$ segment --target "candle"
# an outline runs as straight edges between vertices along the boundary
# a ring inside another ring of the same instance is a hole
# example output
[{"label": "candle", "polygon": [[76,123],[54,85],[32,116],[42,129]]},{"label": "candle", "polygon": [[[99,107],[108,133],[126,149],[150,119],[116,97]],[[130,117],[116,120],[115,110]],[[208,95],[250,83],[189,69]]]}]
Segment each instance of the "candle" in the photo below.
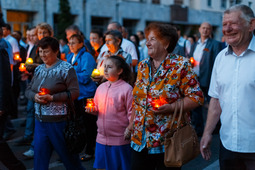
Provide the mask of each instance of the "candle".
[{"label": "candle", "polygon": [[191,56],[190,61],[192,65],[193,66],[195,62],[195,61],[193,57],[192,58]]},{"label": "candle", "polygon": [[97,76],[100,76],[100,73],[98,69],[94,69],[91,75],[92,78],[93,76],[93,78]]},{"label": "candle", "polygon": [[49,94],[49,90],[45,88],[40,88],[40,90],[38,94],[41,96],[42,95],[44,95]]},{"label": "candle", "polygon": [[93,99],[94,98],[88,98],[87,101],[86,107],[93,108],[95,105]]},{"label": "candle", "polygon": [[31,58],[27,58],[26,63],[27,65],[32,64],[33,64],[33,59]]},{"label": "candle", "polygon": [[17,61],[21,61],[20,55],[19,54],[15,54],[14,56],[14,60]]},{"label": "candle", "polygon": [[19,70],[19,71],[24,72],[26,71],[25,63],[20,63]]},{"label": "candle", "polygon": [[161,106],[165,104],[167,104],[166,98],[165,100],[163,97],[158,97],[160,98],[156,97],[154,99],[153,97],[151,104],[154,110],[156,110]]}]

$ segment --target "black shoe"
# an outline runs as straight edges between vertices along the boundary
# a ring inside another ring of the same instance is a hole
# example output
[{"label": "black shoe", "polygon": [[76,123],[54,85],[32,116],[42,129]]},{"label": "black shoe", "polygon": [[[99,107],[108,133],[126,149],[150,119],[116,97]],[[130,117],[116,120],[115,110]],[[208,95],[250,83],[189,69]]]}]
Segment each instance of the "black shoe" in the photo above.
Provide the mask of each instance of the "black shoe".
[{"label": "black shoe", "polygon": [[25,127],[26,125],[26,120],[24,120],[20,125],[21,127]]},{"label": "black shoe", "polygon": [[26,138],[24,137],[20,139],[15,142],[15,144],[19,146],[26,145],[30,145],[33,139],[31,138]]},{"label": "black shoe", "polygon": [[10,131],[5,133],[3,137],[4,140],[9,140],[12,136],[13,135],[16,133],[16,130],[12,130]]}]

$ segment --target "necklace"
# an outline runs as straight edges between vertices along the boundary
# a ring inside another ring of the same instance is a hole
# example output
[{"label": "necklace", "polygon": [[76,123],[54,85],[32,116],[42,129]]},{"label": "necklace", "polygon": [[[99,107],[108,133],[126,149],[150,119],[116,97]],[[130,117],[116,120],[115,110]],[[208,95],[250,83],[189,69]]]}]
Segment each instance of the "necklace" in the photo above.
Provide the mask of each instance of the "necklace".
[{"label": "necklace", "polygon": [[151,70],[152,76],[156,73],[157,69],[153,61],[151,61],[152,71]]}]

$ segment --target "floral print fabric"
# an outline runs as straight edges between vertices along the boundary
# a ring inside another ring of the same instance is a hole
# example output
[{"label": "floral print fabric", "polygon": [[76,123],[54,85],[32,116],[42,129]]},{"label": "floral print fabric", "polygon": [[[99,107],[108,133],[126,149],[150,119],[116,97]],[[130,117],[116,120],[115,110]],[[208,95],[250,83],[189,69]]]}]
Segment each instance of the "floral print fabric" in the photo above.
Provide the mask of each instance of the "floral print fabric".
[{"label": "floral print fabric", "polygon": [[168,103],[172,103],[183,97],[189,97],[193,101],[202,105],[204,100],[202,91],[201,90],[196,76],[194,72],[192,71],[191,64],[187,58],[173,54],[169,54],[159,67],[156,73],[152,77],[150,76],[151,70],[151,60],[152,59],[148,58],[139,63],[137,77],[134,89],[133,90],[134,101],[133,105],[135,112],[134,124],[134,128],[131,140],[138,145],[141,145],[143,128],[145,129],[147,148],[150,148],[162,146],[164,142],[164,138],[165,134],[169,131],[171,118],[172,118],[172,113],[166,114],[154,114],[152,107],[154,99],[162,98]]}]

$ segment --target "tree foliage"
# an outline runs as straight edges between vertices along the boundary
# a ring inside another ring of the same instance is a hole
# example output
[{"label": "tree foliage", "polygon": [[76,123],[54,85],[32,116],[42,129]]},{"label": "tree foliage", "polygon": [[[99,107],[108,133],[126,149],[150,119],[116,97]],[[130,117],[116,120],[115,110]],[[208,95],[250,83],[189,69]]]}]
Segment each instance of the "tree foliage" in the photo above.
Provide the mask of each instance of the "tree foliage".
[{"label": "tree foliage", "polygon": [[70,12],[70,5],[68,0],[59,0],[59,14],[57,20],[58,18],[57,29],[57,38],[63,38],[64,40],[65,36],[65,30],[68,26],[73,24],[74,20],[74,18],[72,14]]}]

